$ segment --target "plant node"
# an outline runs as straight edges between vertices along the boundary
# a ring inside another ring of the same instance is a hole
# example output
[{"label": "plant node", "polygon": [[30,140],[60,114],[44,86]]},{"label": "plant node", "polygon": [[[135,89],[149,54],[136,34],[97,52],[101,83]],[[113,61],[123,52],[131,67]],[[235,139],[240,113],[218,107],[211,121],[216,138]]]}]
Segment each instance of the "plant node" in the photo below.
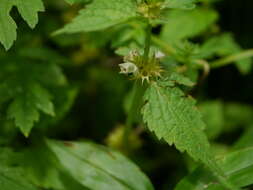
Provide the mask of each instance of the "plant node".
[{"label": "plant node", "polygon": [[162,3],[160,2],[153,2],[149,3],[141,3],[138,7],[138,12],[144,17],[148,19],[156,19],[160,17],[161,15],[162,7]]},{"label": "plant node", "polygon": [[124,63],[120,64],[119,65],[121,70],[120,73],[125,74],[129,76],[133,79],[135,80],[139,80],[139,79],[144,83],[145,81],[149,83],[152,78],[162,77],[161,76],[161,72],[162,74],[163,70],[160,64],[160,59],[164,57],[165,56],[162,52],[158,51],[159,52],[154,53],[146,60],[144,60],[143,56],[137,51],[131,51],[128,55],[124,57]]}]

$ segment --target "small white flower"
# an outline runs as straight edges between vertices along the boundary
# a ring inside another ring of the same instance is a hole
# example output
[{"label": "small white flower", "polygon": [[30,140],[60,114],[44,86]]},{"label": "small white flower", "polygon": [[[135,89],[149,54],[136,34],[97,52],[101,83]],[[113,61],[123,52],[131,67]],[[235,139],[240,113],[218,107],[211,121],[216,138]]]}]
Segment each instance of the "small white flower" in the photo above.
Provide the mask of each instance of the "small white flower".
[{"label": "small white flower", "polygon": [[160,59],[164,58],[165,56],[165,54],[163,52],[159,51],[155,53],[155,58]]},{"label": "small white flower", "polygon": [[120,73],[123,74],[137,74],[138,72],[138,68],[135,64],[130,62],[126,62],[126,63],[119,64],[120,69]]},{"label": "small white flower", "polygon": [[124,61],[127,62],[129,62],[134,61],[135,57],[139,56],[139,54],[137,50],[131,50],[128,55],[124,57]]}]

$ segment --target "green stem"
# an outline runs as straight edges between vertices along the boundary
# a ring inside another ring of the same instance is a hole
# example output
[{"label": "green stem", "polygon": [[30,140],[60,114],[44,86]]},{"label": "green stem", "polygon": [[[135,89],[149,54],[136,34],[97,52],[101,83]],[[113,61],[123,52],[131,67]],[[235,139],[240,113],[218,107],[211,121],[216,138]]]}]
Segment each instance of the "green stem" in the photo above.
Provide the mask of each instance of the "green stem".
[{"label": "green stem", "polygon": [[[133,88],[133,98],[130,106],[130,110],[129,110],[125,128],[123,137],[124,145],[124,146],[126,150],[128,149],[129,141],[129,136],[131,132],[133,125],[135,119],[138,114],[142,100],[143,95],[145,91],[145,87],[138,81],[136,81]],[[149,58],[151,44],[152,26],[148,23],[146,34],[145,44],[143,58],[143,64],[147,63]]]},{"label": "green stem", "polygon": [[139,110],[141,106],[142,100],[143,95],[145,91],[145,87],[141,84],[140,85],[140,81],[136,81],[134,84],[133,89],[133,97],[131,103],[130,108],[128,111],[128,116],[126,122],[123,139],[125,148],[127,150],[129,143],[129,137],[132,130],[132,128],[136,118],[136,114],[137,116],[139,114]]},{"label": "green stem", "polygon": [[249,50],[244,51],[240,53],[239,53],[229,56],[226,57],[218,60],[211,63],[211,68],[218,68],[224,66],[225,66],[234,62],[237,61],[248,58],[253,57],[253,49],[249,49]]},{"label": "green stem", "polygon": [[148,61],[149,57],[150,50],[151,44],[151,40],[152,28],[150,24],[148,23],[146,34],[145,45],[144,49],[144,53],[143,58],[144,56],[144,62],[146,63]]}]

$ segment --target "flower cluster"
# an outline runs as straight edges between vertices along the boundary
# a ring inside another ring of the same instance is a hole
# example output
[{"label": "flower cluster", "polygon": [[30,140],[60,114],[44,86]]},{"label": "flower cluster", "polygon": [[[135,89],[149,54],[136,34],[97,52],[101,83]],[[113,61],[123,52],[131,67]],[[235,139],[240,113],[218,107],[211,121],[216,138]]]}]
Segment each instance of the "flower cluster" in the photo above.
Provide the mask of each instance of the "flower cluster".
[{"label": "flower cluster", "polygon": [[131,51],[128,55],[124,57],[124,63],[119,64],[121,74],[125,74],[129,76],[133,79],[141,79],[142,83],[144,83],[144,81],[150,82],[150,79],[153,78],[157,77],[161,77],[161,74],[163,71],[160,64],[160,59],[162,59],[165,55],[161,52],[159,51],[155,53],[147,60],[145,60],[141,54],[137,51]]}]

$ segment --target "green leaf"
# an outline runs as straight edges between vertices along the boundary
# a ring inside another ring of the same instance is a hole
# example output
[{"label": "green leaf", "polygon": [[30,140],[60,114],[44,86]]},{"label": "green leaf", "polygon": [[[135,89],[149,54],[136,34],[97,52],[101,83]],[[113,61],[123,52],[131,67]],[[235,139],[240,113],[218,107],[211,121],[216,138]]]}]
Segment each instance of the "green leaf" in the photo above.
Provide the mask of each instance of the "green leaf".
[{"label": "green leaf", "polygon": [[[233,152],[218,159],[218,163],[220,167],[221,167],[228,177],[228,181],[232,183],[236,184],[240,187],[244,187],[253,184],[253,177],[252,179],[253,173],[253,148],[252,147],[244,149],[234,152]],[[180,181],[174,190],[183,190],[187,187],[188,190],[203,190],[201,189],[211,190],[215,189],[222,190],[226,190],[216,180],[210,172],[200,167]]]},{"label": "green leaf", "polygon": [[43,0],[35,0],[31,1],[25,0],[14,0],[15,4],[13,5],[16,6],[23,19],[26,21],[31,28],[34,28],[38,22],[38,12],[43,11],[44,11],[44,7],[42,1]]},{"label": "green leaf", "polygon": [[177,84],[186,86],[191,87],[192,87],[196,84],[193,82],[188,78],[181,74],[179,74],[175,72],[174,72],[170,74],[169,79],[171,81]]},{"label": "green leaf", "polygon": [[183,9],[191,9],[195,8],[195,3],[198,1],[196,0],[165,0],[163,6],[167,8]]},{"label": "green leaf", "polygon": [[220,159],[219,163],[223,170],[227,175],[230,181],[234,183],[239,185],[241,187],[247,186],[251,184],[253,184],[253,177],[252,179],[253,173],[253,147],[249,147],[251,148],[247,148],[234,152],[233,152],[224,157]]},{"label": "green leaf", "polygon": [[206,30],[213,24],[217,21],[218,17],[218,15],[216,11],[209,9],[204,9],[199,8],[191,11],[177,11],[179,10],[169,12],[166,17],[166,24],[163,26],[161,34],[161,38],[165,41],[169,43],[175,42],[183,39],[193,37],[200,34]]},{"label": "green leaf", "polygon": [[136,9],[137,11],[137,6],[134,0],[94,0],[91,4],[87,5],[87,7],[79,12],[79,14],[71,23],[66,25],[64,28],[57,31],[56,34],[65,33],[88,32],[93,31],[102,30],[107,28],[124,22],[128,20],[137,16]]},{"label": "green leaf", "polygon": [[140,170],[137,166],[132,163],[126,158],[117,152],[102,146],[96,145],[92,143],[86,142],[63,142],[51,140],[48,140],[47,143],[49,147],[55,154],[65,171],[71,175],[74,179],[84,186],[90,189],[95,190],[115,190],[153,190],[152,185],[148,179]]},{"label": "green leaf", "polygon": [[34,125],[34,122],[37,122],[39,119],[39,109],[43,112],[52,116],[54,116],[54,109],[53,105],[51,101],[51,97],[47,90],[43,88],[43,87],[36,83],[32,84],[30,84],[26,87],[24,92],[11,103],[8,109],[8,117],[15,120],[15,123],[17,127],[19,127],[23,134],[27,137],[29,134],[31,130]]},{"label": "green leaf", "polygon": [[215,55],[222,56],[224,56],[229,55],[233,53],[238,52],[238,46],[234,40],[231,34],[223,34],[211,38],[206,41],[200,48],[200,53],[201,57],[199,58],[209,58]]},{"label": "green leaf", "polygon": [[7,108],[7,117],[14,120],[16,125],[22,132],[26,136],[28,136],[35,123],[35,122],[39,121],[40,115],[40,111],[48,115],[53,116],[55,115],[54,111],[54,107],[52,101],[52,94],[47,90],[51,88],[62,87],[66,84],[66,80],[59,67],[53,64],[36,64],[28,62],[23,62],[21,57],[16,64],[16,60],[12,60],[8,57],[6,60],[2,60],[0,75],[0,105],[6,102]]},{"label": "green leaf", "polygon": [[21,168],[16,167],[9,165],[11,164],[10,160],[15,156],[13,152],[8,149],[5,149],[1,148],[0,163],[1,161],[0,170],[0,179],[1,189],[4,190],[38,190],[38,189],[27,181],[25,177],[25,174]]},{"label": "green leaf", "polygon": [[11,3],[12,1],[5,0],[1,2],[0,11],[0,29],[1,27],[0,36],[0,42],[2,43],[6,50],[8,50],[12,45],[17,36],[16,31],[17,26],[16,25],[14,21],[10,16],[9,13],[12,7]]},{"label": "green leaf", "polygon": [[[243,50],[237,42],[236,42],[231,34],[226,33],[212,38],[211,38],[204,43],[200,48],[200,58],[210,58],[214,56],[215,55],[222,56],[226,56],[242,52]],[[236,62],[236,65],[241,72],[241,73],[245,74],[249,73],[252,67],[252,63],[251,58],[245,58],[247,59],[242,59]]]},{"label": "green leaf", "polygon": [[[35,184],[39,186],[39,187],[43,187],[48,189],[51,188],[60,189],[64,189],[64,187],[60,179],[60,175],[58,170],[56,166],[56,159],[54,159],[54,155],[48,150],[46,146],[35,146],[33,147],[28,147],[30,148],[23,151],[22,150],[22,155],[21,160],[18,160],[22,167],[23,167],[27,174],[27,178]],[[38,159],[34,159],[35,156]]]},{"label": "green leaf", "polygon": [[[176,186],[174,190],[186,190],[184,189],[191,190],[202,190],[207,189],[212,190],[210,189],[209,189],[211,185],[215,185],[216,190],[224,190],[222,186],[221,188],[220,186],[215,178],[212,174],[212,173],[202,168],[197,168],[199,169],[194,170],[191,174],[183,178]],[[218,184],[217,186],[214,184]]]},{"label": "green leaf", "polygon": [[23,180],[19,180],[25,176],[20,175],[20,174],[19,170],[7,168],[3,168],[1,165],[0,174],[0,179],[1,189],[6,190],[39,190],[33,186],[34,185],[28,183]]},{"label": "green leaf", "polygon": [[26,21],[31,28],[34,28],[35,26],[38,22],[38,17],[37,13],[41,11],[44,11],[44,7],[42,1],[40,0],[35,0],[31,1],[27,0],[11,0],[13,1],[7,0],[3,0],[1,1],[0,12],[0,27],[2,28],[0,31],[0,41],[4,46],[7,51],[12,45],[16,38],[16,31],[17,27],[14,20],[10,17],[10,12],[13,6],[16,6],[23,19]]},{"label": "green leaf", "polygon": [[[47,129],[50,131],[52,126],[54,126],[58,124],[67,114],[71,109],[75,101],[76,97],[78,93],[78,88],[76,87],[71,87],[67,86],[65,87],[55,88],[52,92],[51,90],[52,95],[57,98],[54,99],[54,107],[55,115],[56,116],[52,117],[49,115],[43,115],[43,116],[40,121],[36,127],[37,127],[44,130]],[[62,130],[62,127],[61,129],[58,130]]]},{"label": "green leaf", "polygon": [[45,143],[43,139],[37,138],[35,144],[33,141],[33,145],[28,147],[20,152],[20,157],[16,161],[19,166],[23,168],[26,173],[26,178],[34,184],[39,187],[46,189],[69,190],[73,189],[74,190],[86,190],[86,188],[81,185],[72,178],[66,173],[63,172],[61,167],[53,153],[49,150]]},{"label": "green leaf", "polygon": [[116,32],[112,34],[111,39],[112,37],[112,47],[115,48],[119,48],[117,47],[124,48],[135,48],[132,46],[137,46],[138,49],[143,47],[144,46],[145,38],[145,25],[143,26],[144,25],[139,23],[141,22],[135,22],[131,21],[131,24],[139,26],[134,28],[129,25],[122,25],[122,27],[118,27],[114,29],[116,29]]},{"label": "green leaf", "polygon": [[159,139],[163,139],[170,145],[174,144],[176,148],[182,152],[186,151],[194,160],[199,160],[206,165],[212,170],[215,175],[224,186],[230,189],[238,189],[235,186],[227,181],[223,172],[217,165],[212,156],[209,143],[205,134],[203,130],[205,129],[205,125],[202,120],[200,113],[195,106],[195,100],[190,97],[186,97],[183,92],[172,83],[164,82],[163,81],[158,83],[153,82],[147,90],[144,96],[146,103],[142,111],[144,121],[147,125],[150,131],[154,132]]},{"label": "green leaf", "polygon": [[205,125],[201,119],[201,115],[195,106],[195,101],[190,97],[185,97],[184,93],[180,89],[176,87],[167,87],[162,86],[157,83],[152,83],[150,87],[146,91],[144,99],[145,99],[146,103],[142,111],[144,122],[146,122],[149,129],[155,133],[159,139],[163,139],[170,145],[175,144],[176,148],[181,151],[186,151],[196,160],[206,161],[210,159],[209,144],[206,136],[204,132]]}]

